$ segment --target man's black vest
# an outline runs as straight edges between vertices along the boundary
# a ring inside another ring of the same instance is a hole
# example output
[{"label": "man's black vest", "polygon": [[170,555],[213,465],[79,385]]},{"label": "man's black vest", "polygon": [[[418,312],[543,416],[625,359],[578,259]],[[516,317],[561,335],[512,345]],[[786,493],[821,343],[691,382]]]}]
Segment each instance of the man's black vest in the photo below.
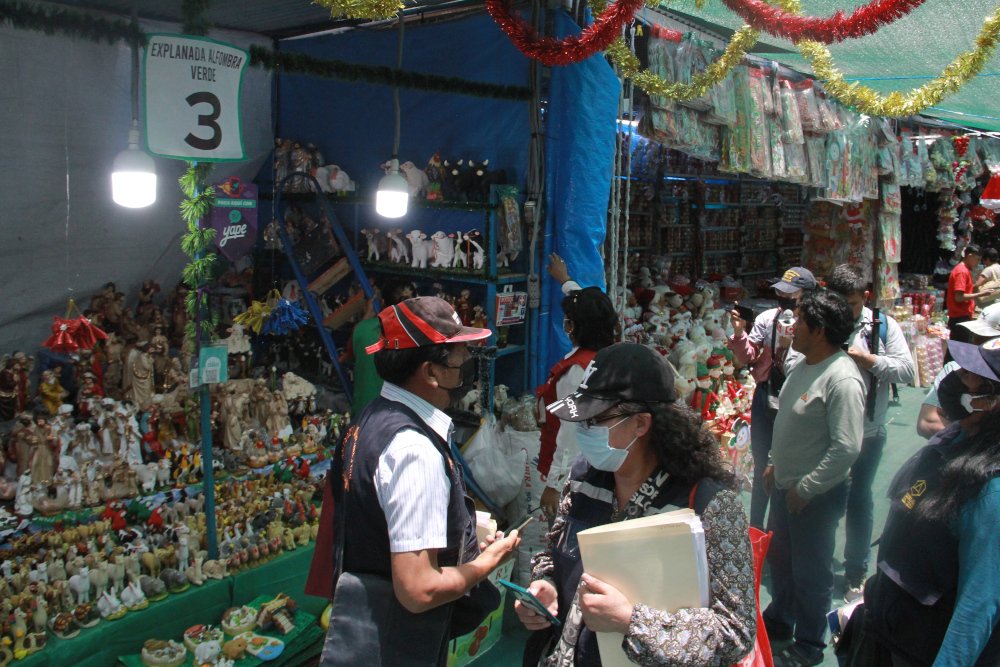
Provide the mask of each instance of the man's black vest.
[{"label": "man's black vest", "polygon": [[343,571],[365,574],[375,574],[391,578],[391,563],[387,522],[376,493],[375,479],[379,458],[398,433],[405,430],[413,430],[425,435],[439,452],[450,483],[450,492],[447,517],[447,546],[437,552],[439,566],[453,566],[465,562],[473,559],[479,554],[476,538],[474,510],[467,503],[464,481],[459,467],[452,458],[448,443],[443,439],[410,409],[401,403],[378,397],[363,410],[356,423],[357,430],[348,435],[344,443],[344,478],[348,485],[348,492],[342,496],[346,512]]},{"label": "man's black vest", "polygon": [[[933,441],[910,459],[899,471],[890,486],[891,505],[883,533],[879,541],[878,572],[865,589],[865,609],[881,641],[916,665],[931,665],[941,646],[955,606],[959,575],[958,538],[946,522],[921,519],[914,511],[920,502],[940,486],[942,469],[963,449],[962,435],[947,433],[944,441]],[[994,633],[975,665],[982,666],[1000,664],[1000,634]]]}]

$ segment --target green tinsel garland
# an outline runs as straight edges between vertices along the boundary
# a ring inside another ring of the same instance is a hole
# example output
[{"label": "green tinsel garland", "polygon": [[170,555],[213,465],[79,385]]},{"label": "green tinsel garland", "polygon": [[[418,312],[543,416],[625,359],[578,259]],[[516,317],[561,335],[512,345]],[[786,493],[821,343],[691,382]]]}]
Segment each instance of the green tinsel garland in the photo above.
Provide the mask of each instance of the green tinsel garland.
[{"label": "green tinsel garland", "polygon": [[0,22],[9,22],[16,28],[43,32],[49,35],[62,34],[95,42],[106,42],[110,44],[123,41],[130,45],[135,44],[143,46],[147,43],[148,37],[137,23],[123,20],[103,18],[72,10],[16,0],[0,0]]},{"label": "green tinsel garland", "polygon": [[390,67],[359,64],[336,60],[319,59],[300,54],[281,53],[257,46],[250,46],[250,64],[286,73],[299,74],[350,81],[362,81],[367,83],[389,85],[422,90],[444,92],[499,99],[522,100],[530,99],[530,89],[522,86],[508,86],[471,81],[455,77],[448,77],[396,70]]},{"label": "green tinsel garland", "polygon": [[182,7],[183,25],[182,29],[184,34],[204,36],[208,34],[210,24],[205,17],[205,13],[210,5],[212,0],[182,0]]},{"label": "green tinsel garland", "polygon": [[192,349],[196,349],[199,333],[196,326],[199,313],[203,329],[214,332],[219,323],[219,313],[208,313],[208,293],[203,289],[211,279],[217,256],[208,250],[217,233],[213,228],[201,228],[200,222],[211,210],[215,201],[215,189],[205,184],[212,169],[212,163],[189,163],[189,169],[179,178],[179,185],[187,198],[180,203],[181,216],[187,227],[187,232],[181,239],[181,249],[192,259],[182,272],[182,279],[189,289],[185,306],[189,317],[185,333]]}]

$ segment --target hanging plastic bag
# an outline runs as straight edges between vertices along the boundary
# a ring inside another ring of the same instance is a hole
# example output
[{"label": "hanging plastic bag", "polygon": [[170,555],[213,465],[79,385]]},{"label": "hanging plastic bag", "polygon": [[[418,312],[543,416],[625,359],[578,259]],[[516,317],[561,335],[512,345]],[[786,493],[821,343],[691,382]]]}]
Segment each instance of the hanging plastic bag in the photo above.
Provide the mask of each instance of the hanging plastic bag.
[{"label": "hanging plastic bag", "polygon": [[479,428],[470,439],[464,448],[463,455],[476,481],[485,494],[497,505],[504,506],[511,502],[521,490],[523,482],[523,473],[526,456],[507,456],[500,441],[496,419],[491,415],[482,419]]},{"label": "hanging plastic bag", "polygon": [[798,106],[802,129],[809,132],[824,132],[812,80],[807,79],[802,81],[791,84]]},{"label": "hanging plastic bag", "polygon": [[803,130],[796,93],[792,88],[790,80],[780,79],[780,102],[782,122],[782,140],[786,143],[803,144],[804,140]]}]

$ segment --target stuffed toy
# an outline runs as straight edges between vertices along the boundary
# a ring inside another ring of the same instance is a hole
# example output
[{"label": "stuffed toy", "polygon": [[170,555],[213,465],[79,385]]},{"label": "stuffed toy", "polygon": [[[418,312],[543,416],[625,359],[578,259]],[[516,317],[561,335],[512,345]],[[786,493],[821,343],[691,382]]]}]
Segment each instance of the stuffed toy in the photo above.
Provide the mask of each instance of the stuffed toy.
[{"label": "stuffed toy", "polygon": [[389,239],[382,235],[378,229],[373,229],[365,228],[360,230],[366,240],[367,246],[367,261],[380,261],[383,257],[389,259],[388,253],[389,247]]},{"label": "stuffed toy", "polygon": [[460,201],[459,180],[461,174],[462,162],[454,163],[446,159],[442,162],[441,177],[441,193],[444,201]]},{"label": "stuffed toy", "polygon": [[478,241],[481,240],[481,234],[477,229],[463,234],[456,244],[453,267],[473,268],[477,270],[482,269],[484,262],[484,250]]},{"label": "stuffed toy", "polygon": [[451,267],[455,256],[455,235],[438,230],[430,237],[433,245],[431,266],[436,267]]},{"label": "stuffed toy", "polygon": [[400,170],[407,182],[408,186],[408,190],[411,197],[425,197],[429,183],[429,178],[423,170],[418,169],[412,161],[408,161],[400,164]]},{"label": "stuffed toy", "polygon": [[433,243],[420,229],[416,229],[409,232],[405,237],[410,242],[412,253],[412,257],[411,268],[426,268],[432,252],[433,247]]},{"label": "stuffed toy", "polygon": [[337,166],[333,164],[314,168],[311,173],[318,183],[321,191],[326,193],[345,192],[354,191],[356,187],[354,182],[350,178],[348,174]]},{"label": "stuffed toy", "polygon": [[484,160],[480,168],[485,171],[479,178],[478,183],[480,194],[478,201],[488,202],[490,198],[490,190],[492,186],[507,184],[507,176],[506,171],[502,169],[494,170],[488,170],[489,160]]},{"label": "stuffed toy", "polygon": [[392,245],[390,249],[390,260],[395,263],[408,263],[411,261],[410,244],[406,236],[403,235],[402,230],[397,228],[389,230],[386,235]]}]

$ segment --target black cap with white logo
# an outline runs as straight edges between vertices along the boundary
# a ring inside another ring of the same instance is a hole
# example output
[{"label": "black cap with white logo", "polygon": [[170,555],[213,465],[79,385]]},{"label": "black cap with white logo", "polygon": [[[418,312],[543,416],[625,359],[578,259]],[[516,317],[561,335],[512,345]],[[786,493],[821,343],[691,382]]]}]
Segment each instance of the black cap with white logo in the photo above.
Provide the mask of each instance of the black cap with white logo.
[{"label": "black cap with white logo", "polygon": [[576,392],[547,406],[547,411],[565,421],[583,421],[599,415],[618,404],[626,402],[649,404],[668,403],[676,400],[673,372],[659,353],[645,346],[632,343],[618,343],[600,350],[585,371],[584,377]]}]

